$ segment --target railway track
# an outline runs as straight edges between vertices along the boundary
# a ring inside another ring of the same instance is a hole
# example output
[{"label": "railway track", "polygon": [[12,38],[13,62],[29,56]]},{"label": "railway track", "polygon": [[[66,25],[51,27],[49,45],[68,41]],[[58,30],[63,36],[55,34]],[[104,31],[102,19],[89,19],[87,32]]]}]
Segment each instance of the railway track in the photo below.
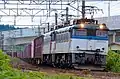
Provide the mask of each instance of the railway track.
[{"label": "railway track", "polygon": [[12,63],[16,69],[17,68],[18,68],[24,71],[36,71],[45,72],[51,75],[56,74],[63,73],[64,74],[68,73],[73,74],[77,76],[86,77],[90,76],[94,79],[120,79],[120,73],[115,73],[111,72],[101,71],[95,70],[97,71],[92,71],[88,69],[89,70],[82,69],[84,70],[80,69],[76,69],[72,68],[73,69],[67,68],[63,68],[65,69],[59,68],[58,68],[50,66],[43,65],[37,66],[32,65],[25,62],[21,60],[17,61],[17,63],[16,65],[14,61],[14,63]]},{"label": "railway track", "polygon": [[37,67],[39,66],[34,66],[32,67],[31,65],[30,69],[28,66],[27,69],[25,65],[24,68],[22,67],[24,69],[28,71],[36,71],[45,72],[51,75],[56,74],[62,73],[63,74],[67,74],[65,73],[69,74],[73,74],[77,76],[85,77],[89,77],[89,76],[93,78],[94,79],[120,79],[120,73],[116,73],[101,71],[96,71],[98,70],[94,71],[86,70],[70,69],[68,68],[66,69],[58,68],[47,66],[42,65],[42,66]]},{"label": "railway track", "polygon": [[[65,70],[63,69],[68,70],[73,70],[80,71],[84,70],[89,71],[93,71],[106,72],[103,68],[100,68],[91,66],[87,67],[89,66],[75,66],[71,68],[69,67],[56,67],[52,65],[33,65],[29,63],[29,66],[28,63],[22,60],[19,60],[23,62],[21,63],[20,61],[19,67],[23,69],[26,69],[27,68],[32,70],[31,68],[33,68],[33,71],[35,69],[39,68],[37,69],[45,67],[48,68],[53,69],[51,68],[56,69],[58,69]],[[27,63],[28,66],[26,66]],[[24,66],[24,64],[25,64],[25,65]]]}]

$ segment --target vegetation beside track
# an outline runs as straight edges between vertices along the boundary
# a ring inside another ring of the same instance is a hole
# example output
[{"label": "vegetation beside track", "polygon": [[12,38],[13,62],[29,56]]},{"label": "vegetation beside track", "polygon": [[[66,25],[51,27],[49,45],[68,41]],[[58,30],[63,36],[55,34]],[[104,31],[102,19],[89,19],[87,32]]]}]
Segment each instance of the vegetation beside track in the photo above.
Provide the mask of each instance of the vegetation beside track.
[{"label": "vegetation beside track", "polygon": [[[50,75],[48,74],[43,72],[31,71],[25,71],[12,68],[12,66],[10,64],[10,59],[12,59],[8,56],[2,53],[2,51],[0,51],[0,79],[89,79],[92,77],[85,78],[76,76],[72,74],[62,74],[58,73],[60,74]],[[116,53],[112,51],[109,51],[108,54],[107,58],[107,62],[106,69],[110,71],[116,72],[120,72],[120,54]]]},{"label": "vegetation beside track", "polygon": [[24,71],[12,68],[12,66],[10,66],[10,57],[2,53],[2,51],[0,51],[0,79],[91,79],[89,78],[84,78],[75,76],[71,74],[65,74],[67,75],[63,74],[49,75],[49,74],[41,72],[33,71]]},{"label": "vegetation beside track", "polygon": [[106,70],[114,72],[120,72],[120,54],[110,50],[108,53],[107,57],[107,61]]}]

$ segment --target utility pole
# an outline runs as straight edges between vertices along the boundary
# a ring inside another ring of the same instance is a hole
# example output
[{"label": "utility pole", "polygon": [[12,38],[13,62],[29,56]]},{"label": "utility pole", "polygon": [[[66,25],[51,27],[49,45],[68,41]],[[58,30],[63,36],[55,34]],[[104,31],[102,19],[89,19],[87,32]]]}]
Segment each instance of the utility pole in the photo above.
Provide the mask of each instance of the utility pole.
[{"label": "utility pole", "polygon": [[[77,0],[77,9],[79,10],[79,0]],[[77,13],[77,17],[79,17],[79,12],[78,10]]]},{"label": "utility pole", "polygon": [[40,29],[40,25],[38,25],[38,36],[42,35],[41,34]]},{"label": "utility pole", "polygon": [[108,19],[110,16],[110,0],[108,3]]},{"label": "utility pole", "polygon": [[108,26],[109,28],[110,18],[110,0],[108,3]]},{"label": "utility pole", "polygon": [[68,7],[66,7],[66,21],[68,24]]},{"label": "utility pole", "polygon": [[50,29],[50,24],[48,23],[47,22],[48,26],[48,33],[50,30],[49,27]]},{"label": "utility pole", "polygon": [[84,20],[85,16],[85,0],[82,0],[82,17]]},{"label": "utility pole", "polygon": [[57,13],[55,13],[55,25],[57,25],[57,19],[58,17]]},{"label": "utility pole", "polygon": [[[93,19],[94,13],[94,11],[102,11],[102,9],[99,9],[95,6],[85,6],[85,0],[82,0],[82,13],[81,11],[82,15],[82,19],[86,19],[85,18],[86,11],[88,10],[90,15],[91,15],[91,19]],[[87,7],[87,9],[85,8]]]}]

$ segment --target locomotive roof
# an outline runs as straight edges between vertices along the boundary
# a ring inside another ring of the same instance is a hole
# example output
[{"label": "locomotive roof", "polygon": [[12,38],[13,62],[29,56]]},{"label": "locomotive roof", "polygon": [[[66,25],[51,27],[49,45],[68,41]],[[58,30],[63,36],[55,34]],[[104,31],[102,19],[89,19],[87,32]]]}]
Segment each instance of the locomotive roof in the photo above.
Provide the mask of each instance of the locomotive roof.
[{"label": "locomotive roof", "polygon": [[74,25],[70,26],[58,29],[48,32],[42,35],[47,36],[51,34],[51,33],[55,31],[56,32],[61,32],[66,31],[75,26]]},{"label": "locomotive roof", "polygon": [[51,34],[53,31],[49,31],[51,32],[48,32],[44,34],[43,33],[44,37],[45,37]]},{"label": "locomotive roof", "polygon": [[[65,27],[54,30],[44,34],[42,35],[46,36],[50,35],[53,31],[54,33],[54,31],[59,33],[60,32],[67,31],[71,28],[81,28],[79,26],[81,25],[79,24],[77,25],[72,25]],[[99,29],[99,25],[93,24],[83,24],[86,26],[82,29]],[[105,26],[104,29],[107,30],[109,29]]]},{"label": "locomotive roof", "polygon": [[[70,29],[71,28],[80,28],[80,24],[76,25],[73,25],[66,27],[55,30],[55,31],[60,32],[66,31]],[[85,27],[82,29],[99,29],[99,25],[93,24],[84,24]],[[105,26],[104,29],[105,30],[109,29],[104,25]]]},{"label": "locomotive roof", "polygon": [[55,30],[57,32],[59,32],[68,31],[69,29],[74,27],[74,25],[72,25],[67,27],[66,27]]}]

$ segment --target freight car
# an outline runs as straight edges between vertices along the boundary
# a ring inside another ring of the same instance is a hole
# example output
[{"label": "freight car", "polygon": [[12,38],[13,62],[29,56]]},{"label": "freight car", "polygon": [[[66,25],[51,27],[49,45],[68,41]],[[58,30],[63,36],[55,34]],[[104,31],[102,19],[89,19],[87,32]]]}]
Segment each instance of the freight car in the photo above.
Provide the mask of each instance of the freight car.
[{"label": "freight car", "polygon": [[43,39],[43,35],[41,35],[41,36],[34,39],[30,44],[26,45],[24,51],[19,53],[18,54],[18,58],[19,58],[27,62],[35,65],[36,64],[41,64],[42,62],[43,57],[42,59],[43,55],[42,51],[43,53],[42,49],[43,51],[43,46],[44,40]]},{"label": "freight car", "polygon": [[78,20],[74,20],[72,25],[67,26],[63,26],[60,28],[56,26],[57,27],[53,30],[40,36],[33,40],[31,44],[27,46],[28,48],[27,50],[27,47],[23,53],[24,56],[24,54],[27,55],[22,57],[23,59],[27,58],[28,59],[27,61],[33,64],[43,64],[41,63],[47,64],[51,64],[55,66],[64,67],[84,66],[92,66],[90,65],[97,67],[104,68],[106,63],[106,57],[108,50],[108,29],[105,24],[97,24],[97,21],[92,19],[85,19],[87,20],[80,19],[76,19]]}]

